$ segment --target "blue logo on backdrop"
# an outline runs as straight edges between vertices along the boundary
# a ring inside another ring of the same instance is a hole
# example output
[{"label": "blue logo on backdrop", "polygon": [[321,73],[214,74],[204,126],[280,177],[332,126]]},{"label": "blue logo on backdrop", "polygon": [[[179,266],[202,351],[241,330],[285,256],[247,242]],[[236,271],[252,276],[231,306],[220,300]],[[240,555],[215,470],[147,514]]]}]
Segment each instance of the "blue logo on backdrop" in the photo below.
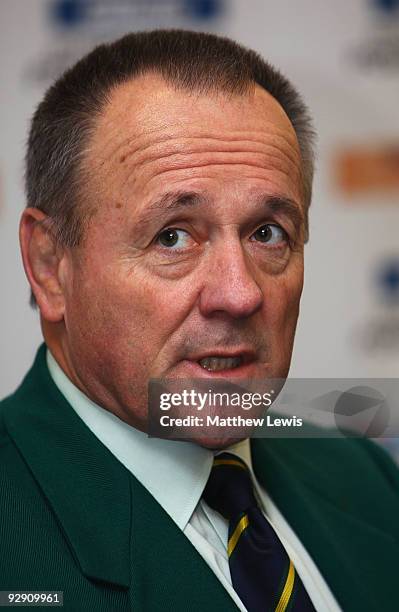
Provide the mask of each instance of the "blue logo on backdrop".
[{"label": "blue logo on backdrop", "polygon": [[379,285],[385,298],[391,302],[399,302],[399,258],[393,258],[395,259],[388,260],[380,269],[378,276]]},{"label": "blue logo on backdrop", "polygon": [[358,42],[348,49],[349,58],[357,67],[368,71],[375,70],[383,72],[393,71],[396,76],[399,65],[399,0],[363,0],[371,19],[371,30]]},{"label": "blue logo on backdrop", "polygon": [[194,18],[201,19],[207,19],[215,17],[220,13],[221,9],[221,0],[185,0],[186,9],[189,15]]},{"label": "blue logo on backdrop", "polygon": [[399,344],[399,255],[394,254],[390,257],[385,257],[374,270],[372,277],[378,300],[374,312],[358,325],[355,332],[358,346],[365,352],[374,357],[386,355],[390,360],[392,355],[397,359]]},{"label": "blue logo on backdrop", "polygon": [[86,20],[87,14],[88,4],[86,0],[56,0],[52,6],[52,15],[54,19],[58,24],[68,28],[72,28],[75,26],[79,25]]},{"label": "blue logo on backdrop", "polygon": [[117,19],[126,27],[126,20],[131,19],[135,22],[145,19],[150,19],[157,23],[168,15],[174,18],[176,23],[164,24],[168,26],[177,26],[182,18],[197,21],[209,21],[218,17],[222,12],[224,0],[51,0],[50,8],[51,16],[56,24],[66,29],[73,29],[89,23],[93,25],[102,21]]},{"label": "blue logo on backdrop", "polygon": [[399,10],[399,0],[372,0],[372,2],[377,9],[386,13],[390,14],[395,11]]}]

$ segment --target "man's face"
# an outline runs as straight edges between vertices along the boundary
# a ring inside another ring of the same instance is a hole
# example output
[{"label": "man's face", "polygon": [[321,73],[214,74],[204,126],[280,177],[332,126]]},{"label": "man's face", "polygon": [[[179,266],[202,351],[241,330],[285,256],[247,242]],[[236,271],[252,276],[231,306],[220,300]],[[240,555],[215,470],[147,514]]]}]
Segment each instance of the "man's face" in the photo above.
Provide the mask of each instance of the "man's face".
[{"label": "man's face", "polygon": [[72,378],[88,396],[140,430],[146,430],[147,385],[150,378],[285,378],[288,372],[303,280],[304,211],[299,148],[292,126],[279,104],[258,85],[247,95],[201,94],[175,90],[156,75],[145,75],[116,89],[97,124],[84,161],[90,175],[83,204],[96,207],[88,227],[83,245],[69,253],[64,276],[65,300],[65,329],[64,350]]}]

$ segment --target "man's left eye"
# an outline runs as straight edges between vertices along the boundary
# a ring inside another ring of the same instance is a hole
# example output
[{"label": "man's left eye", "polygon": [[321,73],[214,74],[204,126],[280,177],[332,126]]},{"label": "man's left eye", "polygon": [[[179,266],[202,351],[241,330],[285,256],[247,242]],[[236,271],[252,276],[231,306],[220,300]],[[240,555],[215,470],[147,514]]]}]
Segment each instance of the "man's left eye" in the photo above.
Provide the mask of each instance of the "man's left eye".
[{"label": "man's left eye", "polygon": [[158,235],[157,239],[157,243],[164,247],[172,249],[180,249],[189,246],[191,240],[190,234],[186,231],[181,229],[173,228],[167,228]]},{"label": "man's left eye", "polygon": [[257,229],[251,237],[251,239],[261,242],[269,244],[276,244],[287,241],[287,235],[284,229],[278,225],[272,224],[265,224]]}]

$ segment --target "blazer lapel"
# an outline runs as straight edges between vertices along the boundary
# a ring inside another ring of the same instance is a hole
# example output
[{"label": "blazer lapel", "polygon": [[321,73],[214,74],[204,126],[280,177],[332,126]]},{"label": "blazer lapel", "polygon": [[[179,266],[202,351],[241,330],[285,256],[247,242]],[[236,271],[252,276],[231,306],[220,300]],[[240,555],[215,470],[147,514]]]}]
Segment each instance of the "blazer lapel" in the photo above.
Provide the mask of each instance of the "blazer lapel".
[{"label": "blazer lapel", "polygon": [[[362,506],[353,507],[353,499],[357,494],[351,494],[351,475],[347,473],[319,473],[321,459],[320,442],[324,456],[334,450],[333,446],[343,440],[293,440],[257,439],[251,443],[254,469],[259,480],[275,502],[314,560],[343,610],[354,612],[366,612],[389,608],[396,599],[395,568],[398,550],[397,543],[391,535],[383,531],[383,526],[366,522],[358,517],[365,515]],[[391,500],[387,498],[379,503],[389,506]],[[332,452],[332,457],[337,461],[340,454]],[[357,474],[358,480],[362,472],[360,468]]]},{"label": "blazer lapel", "polygon": [[224,612],[237,612],[238,608],[218,579],[188,539],[158,503],[138,481],[132,477],[132,524],[131,549],[132,567],[131,606],[132,610],[161,610],[177,612],[202,612],[206,610],[220,610]]}]

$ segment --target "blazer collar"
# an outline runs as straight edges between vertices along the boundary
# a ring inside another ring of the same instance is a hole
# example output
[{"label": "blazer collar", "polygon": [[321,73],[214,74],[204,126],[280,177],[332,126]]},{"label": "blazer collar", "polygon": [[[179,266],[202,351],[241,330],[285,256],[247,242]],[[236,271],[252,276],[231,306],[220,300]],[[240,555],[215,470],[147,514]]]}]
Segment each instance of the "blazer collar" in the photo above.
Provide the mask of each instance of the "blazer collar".
[{"label": "blazer collar", "polygon": [[58,390],[50,377],[45,361],[46,348],[43,343],[38,352],[34,364],[14,396],[12,410],[5,410],[4,417],[7,429],[38,483],[54,512],[66,536],[83,573],[88,577],[126,587],[130,585],[130,541],[131,509],[130,474],[98,440],[84,424]]},{"label": "blazer collar", "polygon": [[185,528],[201,497],[210,473],[214,456],[213,452],[186,440],[172,440],[150,437],[120,419],[109,411],[102,408],[87,397],[66,376],[48,350],[47,353],[47,365],[52,379],[59,390],[81,419],[94,434],[128,470],[153,496],[181,530]]}]

